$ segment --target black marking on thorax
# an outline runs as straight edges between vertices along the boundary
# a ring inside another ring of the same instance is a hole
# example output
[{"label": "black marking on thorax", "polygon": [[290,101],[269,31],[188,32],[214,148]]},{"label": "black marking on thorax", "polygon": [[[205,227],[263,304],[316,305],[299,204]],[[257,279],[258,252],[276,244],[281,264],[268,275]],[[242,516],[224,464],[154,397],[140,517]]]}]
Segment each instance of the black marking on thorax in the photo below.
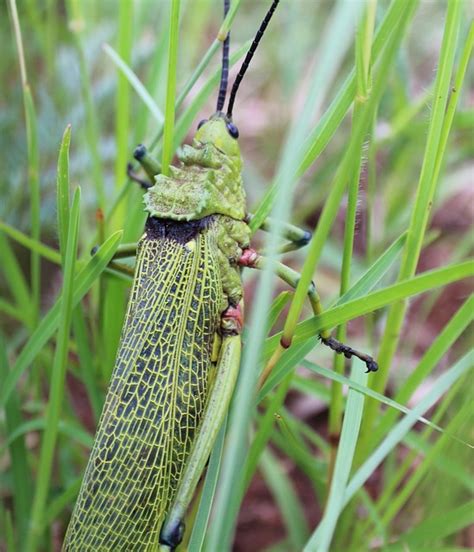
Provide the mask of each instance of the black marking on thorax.
[{"label": "black marking on thorax", "polygon": [[210,215],[198,220],[184,221],[176,221],[169,219],[163,219],[155,217],[148,217],[145,226],[146,237],[152,240],[163,239],[167,238],[181,244],[186,244],[200,233],[208,228],[213,222],[215,215]]}]

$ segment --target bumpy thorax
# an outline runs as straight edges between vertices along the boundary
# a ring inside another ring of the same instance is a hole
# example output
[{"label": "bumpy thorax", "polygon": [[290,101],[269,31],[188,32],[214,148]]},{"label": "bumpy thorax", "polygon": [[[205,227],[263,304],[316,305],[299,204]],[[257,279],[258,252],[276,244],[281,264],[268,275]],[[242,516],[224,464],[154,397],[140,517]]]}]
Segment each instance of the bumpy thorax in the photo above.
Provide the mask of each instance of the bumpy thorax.
[{"label": "bumpy thorax", "polygon": [[[180,161],[179,165],[170,167],[170,176],[159,175],[155,176],[155,184],[144,196],[145,208],[151,216],[179,221],[198,220],[210,215],[218,214],[225,215],[237,220],[242,220],[245,215],[245,194],[241,174],[241,160],[238,148],[229,155],[219,148],[220,142],[213,136],[213,141],[203,142],[199,130],[192,146],[185,145],[179,157]],[[209,121],[206,125],[219,123],[219,121]]]}]

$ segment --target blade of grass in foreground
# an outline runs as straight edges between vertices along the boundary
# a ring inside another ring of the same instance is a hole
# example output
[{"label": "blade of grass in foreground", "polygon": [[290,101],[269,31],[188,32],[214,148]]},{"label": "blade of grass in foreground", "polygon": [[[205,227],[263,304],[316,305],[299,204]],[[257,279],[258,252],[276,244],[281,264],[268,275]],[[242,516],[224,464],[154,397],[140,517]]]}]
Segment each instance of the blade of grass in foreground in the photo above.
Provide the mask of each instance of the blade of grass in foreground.
[{"label": "blade of grass in foreground", "polygon": [[59,328],[55,353],[51,376],[50,389],[46,417],[46,424],[43,436],[37,475],[37,484],[33,502],[29,530],[25,548],[27,552],[37,550],[40,546],[39,539],[43,529],[43,523],[42,518],[47,500],[52,471],[55,446],[57,439],[58,427],[63,399],[69,346],[69,338],[73,307],[73,293],[74,271],[77,253],[78,241],[80,206],[80,188],[76,188],[72,203],[65,253],[63,290],[59,320]]},{"label": "blade of grass in foreground", "polygon": [[[21,376],[54,333],[58,327],[62,296],[60,296],[54,305],[45,316],[43,316],[40,323],[27,342],[20,353],[11,371],[3,384],[0,394],[0,408],[4,407],[5,403]],[[121,240],[123,232],[119,231],[110,236],[74,279],[73,287],[74,291],[73,298],[73,306],[76,306],[88,291],[94,282],[105,269],[112,258]]]},{"label": "blade of grass in foreground", "polygon": [[57,169],[57,209],[58,237],[63,266],[66,246],[70,215],[69,196],[69,151],[71,136],[71,125],[68,125],[65,129],[60,147]]},{"label": "blade of grass in foreground", "polygon": [[[344,493],[350,474],[359,433],[364,405],[364,395],[351,388],[348,395],[334,469],[329,495],[325,511],[317,532],[313,533],[312,537],[306,544],[303,552],[312,552],[316,549],[320,552],[325,552],[330,549],[330,545],[332,540],[344,499]],[[366,386],[368,377],[363,368],[363,363],[355,358],[352,363],[351,378],[359,385]]]},{"label": "blade of grass in foreground", "polygon": [[169,174],[169,168],[173,155],[173,140],[175,120],[175,106],[176,84],[177,62],[178,43],[179,31],[179,22],[180,0],[172,0],[170,14],[170,30],[168,50],[168,64],[167,83],[164,130],[163,141],[162,166],[162,172],[165,176]]}]

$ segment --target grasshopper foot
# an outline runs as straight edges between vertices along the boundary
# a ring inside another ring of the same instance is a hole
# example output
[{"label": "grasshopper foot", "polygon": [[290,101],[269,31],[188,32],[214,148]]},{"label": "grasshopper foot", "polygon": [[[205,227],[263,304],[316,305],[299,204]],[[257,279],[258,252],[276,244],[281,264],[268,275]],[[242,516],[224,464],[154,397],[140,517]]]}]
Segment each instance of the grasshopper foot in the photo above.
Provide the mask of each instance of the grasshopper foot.
[{"label": "grasshopper foot", "polygon": [[376,372],[378,369],[378,365],[376,361],[370,356],[364,353],[362,353],[339,341],[332,337],[325,338],[321,336],[321,341],[327,346],[337,353],[339,354],[343,354],[346,358],[350,358],[354,356],[360,359],[366,364],[367,370],[366,372]]}]

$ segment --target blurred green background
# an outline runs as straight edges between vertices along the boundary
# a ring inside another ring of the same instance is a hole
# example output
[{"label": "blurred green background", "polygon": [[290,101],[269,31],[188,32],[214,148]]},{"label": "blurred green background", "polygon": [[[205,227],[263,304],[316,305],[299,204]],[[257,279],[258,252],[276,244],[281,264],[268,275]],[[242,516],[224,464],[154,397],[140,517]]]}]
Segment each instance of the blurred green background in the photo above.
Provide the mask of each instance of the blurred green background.
[{"label": "blurred green background", "polygon": [[[29,112],[31,146],[28,151],[23,87],[10,1],[0,5],[0,156],[3,172],[0,182],[0,326],[4,336],[1,381],[15,365],[21,350],[57,297],[62,285],[61,271],[50,250],[58,250],[56,169],[61,138],[68,123],[72,128],[69,169],[70,189],[82,187],[79,256],[87,261],[90,249],[119,229],[124,229],[123,243],[137,240],[145,219],[139,187],[127,180],[126,167],[138,142],[150,146],[160,128],[165,105],[170,2],[162,0],[68,0],[21,0],[16,3],[23,42],[26,73],[33,106]],[[305,116],[306,134],[319,150],[292,187],[289,220],[314,231],[338,170],[351,146],[352,108],[335,117],[330,105],[349,90],[346,79],[356,64],[355,31],[371,40],[363,2],[282,1],[244,80],[233,112],[245,165],[244,176],[251,211],[257,208],[292,145],[289,133]],[[458,30],[450,45],[455,58],[450,87],[472,37],[472,5],[461,1],[458,15],[446,16],[455,2],[416,1],[397,43],[361,148],[352,154],[361,162],[360,178],[351,173],[360,182],[350,280],[354,283],[406,230],[415,228],[410,219],[423,166],[437,161],[436,152],[426,152],[434,115],[444,113],[444,107],[434,107],[440,51],[447,20]],[[404,545],[404,535],[422,528],[406,550],[455,550],[474,546],[472,527],[472,460],[467,442],[472,442],[472,412],[465,406],[472,397],[472,372],[465,372],[429,413],[449,434],[429,430],[421,422],[392,448],[338,520],[330,550],[377,550]],[[300,550],[323,516],[336,454],[342,414],[330,394],[341,393],[327,377],[315,376],[313,366],[332,367],[331,353],[318,347],[293,363],[301,369],[288,385],[285,407],[280,406],[269,446],[260,460],[237,521],[233,550]],[[92,290],[74,316],[66,366],[67,373],[52,475],[38,549],[58,550],[70,514],[114,360],[130,282],[107,274]],[[395,398],[411,373],[420,375],[400,402],[412,408],[447,370],[463,359],[472,342],[469,323],[473,313],[467,302],[473,282],[460,277],[411,300],[395,333],[401,336],[384,369],[389,380],[377,390]],[[37,468],[56,341],[51,338],[17,381],[14,393],[16,403],[0,417],[0,550],[21,550],[30,517],[29,508],[38,477]],[[460,264],[472,253],[474,120],[472,60],[458,94],[457,104],[442,161],[417,272]],[[222,5],[218,0],[182,1],[176,85],[179,94],[215,38],[222,21]],[[348,199],[344,196],[323,248],[315,280],[324,304],[331,304],[339,293]],[[214,111],[217,86],[208,83],[221,61],[218,51],[178,108],[177,142],[190,141],[198,122]],[[349,323],[350,342],[377,354],[388,329],[386,308]],[[253,37],[269,2],[242,1],[231,28],[231,54]],[[380,426],[371,444],[369,437],[388,405],[378,402],[362,429],[360,449],[354,455],[353,470],[364,463],[395,421]],[[154,102],[151,108],[120,72],[104,45],[110,45],[142,82]],[[461,308],[460,321],[425,370],[421,361]],[[387,14],[402,2],[368,2],[377,30]],[[381,290],[396,282],[401,260],[394,257],[383,273]],[[255,275],[244,274],[249,312],[256,298]],[[256,432],[274,394],[270,389],[251,425]],[[24,236],[33,236],[51,248],[38,257]],[[308,254],[306,249],[289,256],[290,265],[300,270]],[[369,58],[368,96],[380,67]],[[401,488],[413,484],[404,500],[395,502]],[[15,454],[22,458],[20,474],[15,473]],[[402,24],[395,18],[386,38]]]}]

